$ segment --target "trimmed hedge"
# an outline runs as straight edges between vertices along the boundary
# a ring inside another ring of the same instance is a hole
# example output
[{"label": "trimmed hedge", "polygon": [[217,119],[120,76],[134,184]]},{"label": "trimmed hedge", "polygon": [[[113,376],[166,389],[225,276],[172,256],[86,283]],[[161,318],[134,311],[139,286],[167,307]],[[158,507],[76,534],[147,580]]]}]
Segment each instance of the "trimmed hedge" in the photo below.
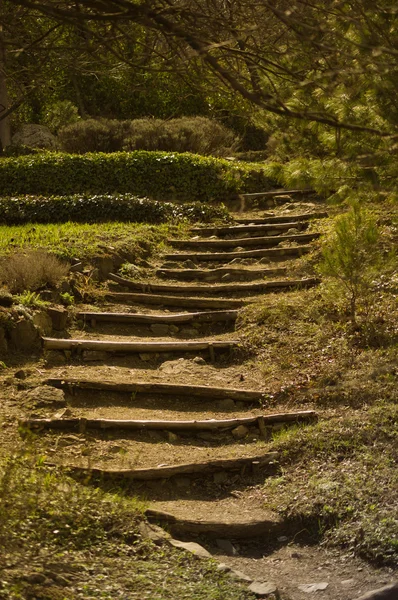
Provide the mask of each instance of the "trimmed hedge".
[{"label": "trimmed hedge", "polygon": [[204,202],[215,200],[225,201],[236,197],[243,192],[261,191],[271,189],[272,182],[258,165],[240,164],[210,157],[204,157],[187,153],[180,154],[174,153],[137,151],[129,153],[125,152],[109,154],[102,153],[79,155],[73,155],[62,153],[44,153],[32,156],[23,156],[16,158],[4,158],[0,160],[0,194],[7,195],[32,194],[66,195],[85,192],[93,194],[114,193],[130,193],[159,200],[196,200]]},{"label": "trimmed hedge", "polygon": [[137,197],[130,194],[118,195],[98,195],[78,194],[68,196],[55,196],[45,197],[41,196],[7,197],[0,198],[0,224],[7,225],[20,225],[28,223],[64,223],[70,221],[80,223],[97,223],[113,221],[158,224],[168,221],[185,219],[192,222],[199,221],[208,222],[218,219],[226,220],[229,216],[226,208],[204,205],[200,202],[181,204],[166,203]]}]

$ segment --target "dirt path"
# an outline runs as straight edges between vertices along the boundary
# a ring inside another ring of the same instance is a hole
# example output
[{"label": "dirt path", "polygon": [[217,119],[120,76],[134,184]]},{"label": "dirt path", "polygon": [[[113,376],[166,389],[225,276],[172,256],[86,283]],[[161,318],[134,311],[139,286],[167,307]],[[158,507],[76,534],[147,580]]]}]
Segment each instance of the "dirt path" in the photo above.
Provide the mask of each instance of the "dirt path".
[{"label": "dirt path", "polygon": [[[65,335],[58,336],[56,350],[46,341],[46,367],[41,372],[33,369],[31,379],[45,388],[50,402],[40,404],[44,389],[39,387],[30,394],[33,410],[27,417],[39,419],[44,417],[61,421],[76,419],[71,429],[45,429],[40,437],[39,448],[57,464],[80,468],[107,481],[122,480],[132,494],[142,496],[151,509],[172,515],[176,522],[172,528],[183,539],[200,539],[222,562],[256,580],[275,581],[284,597],[296,600],[312,597],[338,600],[353,599],[362,592],[392,581],[392,575],[387,570],[377,571],[347,555],[333,554],[324,549],[296,544],[301,532],[288,530],[277,514],[267,512],[262,508],[261,481],[279,474],[277,457],[269,456],[267,442],[273,431],[289,423],[266,424],[266,416],[271,412],[261,405],[261,374],[242,362],[238,347],[217,347],[221,342],[239,344],[239,337],[235,329],[235,303],[248,304],[258,297],[257,284],[267,291],[286,293],[290,283],[296,287],[308,285],[294,271],[294,261],[310,248],[317,235],[305,233],[312,214],[319,211],[319,205],[301,203],[293,214],[282,210],[273,216],[252,213],[229,228],[197,228],[192,232],[193,240],[173,242],[176,251],[166,255],[146,282],[138,281],[124,282],[112,277],[112,292],[101,306],[81,305],[76,321]],[[148,424],[135,432],[120,428],[87,427],[87,420],[101,419],[167,421],[239,419],[251,416],[258,420],[249,425],[233,425],[212,431],[202,429],[175,431],[168,427],[154,429]],[[172,393],[111,390],[108,386],[136,382],[166,383],[181,387]],[[260,398],[251,402],[239,400],[233,390],[251,390],[260,394]],[[207,396],[186,389],[187,385],[214,388]],[[81,380],[108,384],[104,390],[79,385]],[[196,350],[182,344],[196,342],[205,342],[205,348]],[[108,346],[110,342],[136,342],[129,347]],[[188,322],[179,322],[171,316],[191,314]],[[103,342],[94,349],[80,344],[90,341]],[[149,322],[129,319],[132,315],[150,317]],[[156,347],[160,342],[176,344],[175,348]],[[229,551],[224,555],[219,538],[223,539]],[[174,475],[171,468],[182,466],[186,469]],[[49,380],[59,379],[58,390]],[[305,589],[306,584],[327,584]],[[51,393],[60,406],[51,404]],[[315,408],[309,405],[300,407],[306,411]],[[225,392],[217,398],[217,387]]]}]

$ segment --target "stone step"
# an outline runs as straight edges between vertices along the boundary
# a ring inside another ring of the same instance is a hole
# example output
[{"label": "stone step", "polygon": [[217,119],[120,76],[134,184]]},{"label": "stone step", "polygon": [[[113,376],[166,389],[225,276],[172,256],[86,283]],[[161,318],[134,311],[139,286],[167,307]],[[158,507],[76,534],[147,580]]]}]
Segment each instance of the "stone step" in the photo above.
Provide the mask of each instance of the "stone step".
[{"label": "stone step", "polygon": [[308,233],[292,235],[271,236],[263,237],[254,237],[230,239],[213,239],[181,240],[168,240],[169,245],[175,248],[212,249],[225,248],[250,247],[258,247],[263,248],[274,247],[284,242],[307,243],[315,240],[320,237],[320,233]]},{"label": "stone step", "polygon": [[209,283],[218,281],[225,277],[232,281],[262,279],[268,276],[283,275],[288,271],[285,267],[269,269],[266,268],[262,269],[237,268],[227,267],[220,267],[222,268],[210,269],[175,269],[161,268],[156,271],[156,276],[169,279],[191,281],[195,280],[204,281]]},{"label": "stone step", "polygon": [[182,261],[191,260],[201,262],[218,262],[220,261],[226,263],[234,259],[241,259],[250,258],[259,259],[267,257],[271,260],[285,260],[292,257],[298,257],[310,252],[314,248],[308,244],[303,246],[296,246],[281,248],[260,249],[256,250],[220,252],[194,253],[176,253],[164,254],[163,259],[170,261]]}]

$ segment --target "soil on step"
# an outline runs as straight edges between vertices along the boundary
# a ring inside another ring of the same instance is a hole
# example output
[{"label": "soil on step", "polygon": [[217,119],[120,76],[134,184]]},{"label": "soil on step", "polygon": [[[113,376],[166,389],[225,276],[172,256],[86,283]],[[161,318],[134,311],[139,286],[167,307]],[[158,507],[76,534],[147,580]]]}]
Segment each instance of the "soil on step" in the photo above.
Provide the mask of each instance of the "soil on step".
[{"label": "soil on step", "polygon": [[[349,552],[343,553],[320,546],[300,545],[295,539],[288,536],[282,536],[276,547],[270,548],[255,543],[246,545],[232,541],[237,556],[227,556],[215,543],[209,548],[217,559],[234,569],[242,572],[256,580],[274,582],[283,596],[284,600],[309,600],[313,599],[332,600],[354,600],[364,593],[394,582],[397,577],[391,569],[380,569],[374,568],[367,563],[353,557]],[[327,584],[314,589],[313,584]],[[308,586],[303,589],[299,586]]]}]

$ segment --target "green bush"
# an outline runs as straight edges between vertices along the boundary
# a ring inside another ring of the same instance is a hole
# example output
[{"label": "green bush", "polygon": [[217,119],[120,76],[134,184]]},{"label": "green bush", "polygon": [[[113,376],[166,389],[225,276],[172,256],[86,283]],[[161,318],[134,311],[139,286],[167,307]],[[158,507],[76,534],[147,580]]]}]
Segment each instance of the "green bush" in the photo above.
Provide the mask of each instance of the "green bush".
[{"label": "green bush", "polygon": [[78,194],[67,196],[56,196],[46,197],[42,196],[0,197],[0,224],[9,225],[20,225],[28,223],[64,223],[70,221],[80,223],[97,223],[113,221],[157,224],[174,220],[186,219],[193,222],[198,221],[208,222],[215,219],[225,219],[227,215],[226,209],[213,206],[207,206],[198,202],[182,204],[175,204],[167,202],[152,201],[145,198],[139,198],[130,194],[117,195],[99,195]]},{"label": "green bush", "polygon": [[64,150],[70,153],[105,152],[113,152],[125,150],[132,151],[136,150],[157,151],[190,152],[205,155],[224,156],[231,153],[237,146],[238,140],[233,132],[217,121],[203,117],[186,117],[168,120],[146,118],[129,121],[122,121],[106,119],[88,119],[70,125],[62,129],[59,133],[59,139]]},{"label": "green bush", "polygon": [[116,193],[129,193],[161,200],[171,200],[206,201],[217,200],[224,201],[236,197],[242,192],[262,191],[269,189],[272,183],[263,170],[257,165],[232,163],[224,160],[185,153],[183,154],[138,151],[127,153],[73,155],[61,153],[42,153],[37,155],[14,158],[5,158],[0,160],[0,194],[5,195],[34,194],[63,195],[87,192],[93,194]]}]

